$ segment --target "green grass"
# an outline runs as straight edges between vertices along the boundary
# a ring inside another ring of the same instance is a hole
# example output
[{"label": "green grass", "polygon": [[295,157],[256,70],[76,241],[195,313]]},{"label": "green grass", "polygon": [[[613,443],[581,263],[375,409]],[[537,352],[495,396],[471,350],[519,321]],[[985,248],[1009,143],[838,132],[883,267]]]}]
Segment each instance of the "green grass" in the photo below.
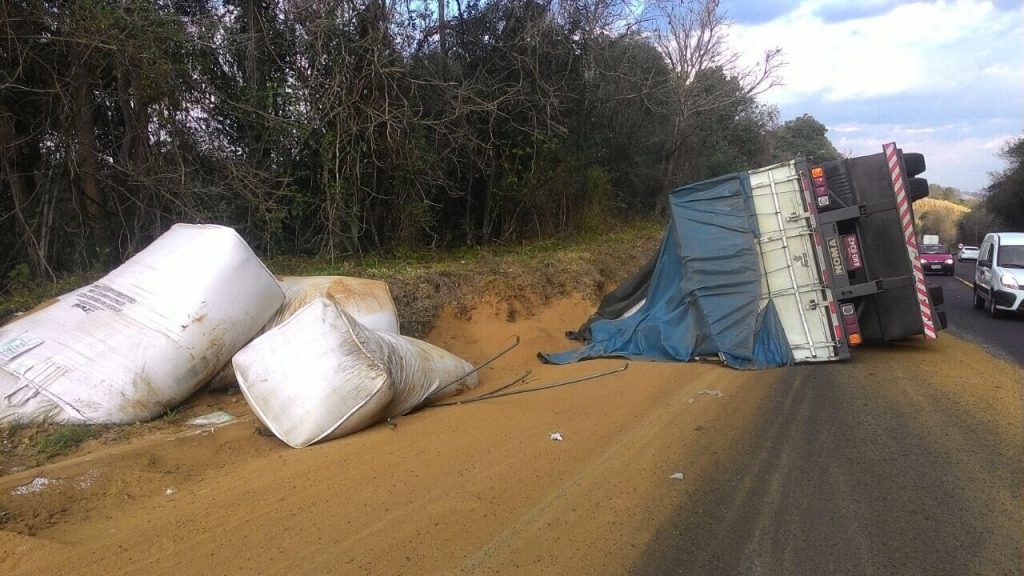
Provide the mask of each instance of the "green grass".
[{"label": "green grass", "polygon": [[[507,265],[535,262],[565,252],[586,252],[611,245],[631,245],[641,238],[658,237],[664,228],[664,221],[635,221],[608,229],[592,230],[584,234],[512,244],[492,244],[484,247],[470,246],[446,249],[398,249],[389,253],[339,256],[332,261],[322,257],[292,256],[277,256],[264,259],[269,269],[278,275],[333,275],[363,277],[391,282],[414,277],[430,271],[475,270],[492,268],[497,260],[504,260]],[[14,319],[17,314],[24,312],[48,300],[95,281],[105,274],[102,270],[69,273],[55,282],[37,281],[18,283],[0,294],[0,325]]]},{"label": "green grass", "polygon": [[5,292],[0,292],[0,325],[14,319],[15,315],[26,311],[46,301],[66,293],[95,281],[104,274],[100,271],[89,271],[68,274],[60,278],[56,282],[42,281],[32,281],[15,285]]},{"label": "green grass", "polygon": [[51,430],[44,431],[32,441],[31,446],[37,454],[46,457],[52,457],[69,453],[87,440],[95,436],[97,432],[94,426],[86,425],[54,425]]}]

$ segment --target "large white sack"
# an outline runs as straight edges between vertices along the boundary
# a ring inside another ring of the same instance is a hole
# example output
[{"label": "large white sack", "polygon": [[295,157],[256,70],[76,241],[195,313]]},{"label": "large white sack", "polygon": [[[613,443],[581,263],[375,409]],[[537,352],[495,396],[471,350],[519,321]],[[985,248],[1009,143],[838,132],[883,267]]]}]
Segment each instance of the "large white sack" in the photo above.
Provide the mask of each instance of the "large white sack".
[{"label": "large white sack", "polygon": [[[308,277],[282,276],[277,279],[285,295],[284,302],[277,312],[262,329],[261,334],[281,324],[302,308],[317,298],[325,298],[334,303],[364,326],[373,330],[395,334],[399,334],[399,321],[397,311],[387,283],[381,281],[361,278],[337,276],[312,276]],[[232,366],[228,364],[210,381],[209,386],[211,390],[222,390],[237,384]]]},{"label": "large white sack", "polygon": [[284,295],[274,278],[233,229],[218,226],[177,224],[135,256],[97,282],[59,297],[55,302],[0,328],[0,422],[131,423],[152,419],[187,398],[253,336],[280,307]]},{"label": "large white sack", "polygon": [[403,336],[374,331],[366,328],[332,301],[318,297],[279,325],[255,339],[236,354],[232,362],[239,386],[250,406],[268,429],[289,445],[297,448],[355,432],[391,416],[407,412],[450,383],[438,396],[449,396],[477,385],[478,380],[469,363],[431,344]]},{"label": "large white sack", "polygon": [[361,278],[338,276],[280,276],[278,281],[285,294],[285,301],[279,310],[266,325],[264,331],[278,325],[317,298],[323,297],[333,302],[365,327],[376,331],[396,334],[400,334],[398,314],[387,283],[381,281]]}]

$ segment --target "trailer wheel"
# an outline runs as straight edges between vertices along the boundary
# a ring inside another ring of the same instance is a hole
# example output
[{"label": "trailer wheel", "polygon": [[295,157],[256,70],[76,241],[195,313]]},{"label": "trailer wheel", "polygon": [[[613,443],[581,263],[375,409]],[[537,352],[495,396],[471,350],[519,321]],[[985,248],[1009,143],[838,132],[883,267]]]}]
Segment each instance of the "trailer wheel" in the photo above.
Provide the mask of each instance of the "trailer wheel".
[{"label": "trailer wheel", "polygon": [[927,180],[923,178],[914,177],[906,179],[906,188],[912,202],[928,197],[929,193],[929,185]]},{"label": "trailer wheel", "polygon": [[926,164],[923,154],[917,153],[904,153],[903,156],[904,164],[907,171],[907,177],[909,178],[914,177],[926,170]]}]

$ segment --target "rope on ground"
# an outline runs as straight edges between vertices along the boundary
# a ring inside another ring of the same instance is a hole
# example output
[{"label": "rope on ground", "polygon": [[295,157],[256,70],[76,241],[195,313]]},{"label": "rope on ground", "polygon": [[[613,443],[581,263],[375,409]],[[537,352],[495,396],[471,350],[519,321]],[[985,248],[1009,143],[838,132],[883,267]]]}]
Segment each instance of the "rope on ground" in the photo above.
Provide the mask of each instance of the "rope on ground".
[{"label": "rope on ground", "polygon": [[[571,384],[587,381],[628,370],[629,364],[625,363],[622,367],[573,379],[530,388],[500,393],[497,392],[512,385],[510,384],[496,391],[476,397],[459,401],[451,401],[430,406],[431,407],[450,406],[454,405],[465,404],[502,397],[550,389]],[[519,381],[518,378],[513,384]],[[525,375],[519,378],[525,378]]]}]

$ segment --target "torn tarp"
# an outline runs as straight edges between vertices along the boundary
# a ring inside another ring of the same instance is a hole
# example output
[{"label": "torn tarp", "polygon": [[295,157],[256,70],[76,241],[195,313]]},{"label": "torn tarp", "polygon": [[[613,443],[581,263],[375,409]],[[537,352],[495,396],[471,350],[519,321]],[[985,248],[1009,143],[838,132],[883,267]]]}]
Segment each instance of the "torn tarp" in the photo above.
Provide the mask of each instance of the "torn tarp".
[{"label": "torn tarp", "polygon": [[[751,202],[749,175],[738,173],[678,188],[669,195],[672,217],[655,260],[650,282],[632,282],[635,289],[604,300],[601,308],[577,333],[588,343],[584,347],[559,353],[540,355],[545,361],[561,364],[592,358],[615,356],[639,359],[686,361],[700,356],[719,355],[727,365],[742,369],[755,369],[785,365],[792,362],[791,350],[775,308],[771,301],[762,309],[759,305],[762,278],[756,240],[758,233]],[[610,319],[607,309],[626,301],[637,302],[640,306],[631,314]],[[651,274],[646,268],[639,274]]]}]

